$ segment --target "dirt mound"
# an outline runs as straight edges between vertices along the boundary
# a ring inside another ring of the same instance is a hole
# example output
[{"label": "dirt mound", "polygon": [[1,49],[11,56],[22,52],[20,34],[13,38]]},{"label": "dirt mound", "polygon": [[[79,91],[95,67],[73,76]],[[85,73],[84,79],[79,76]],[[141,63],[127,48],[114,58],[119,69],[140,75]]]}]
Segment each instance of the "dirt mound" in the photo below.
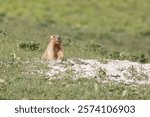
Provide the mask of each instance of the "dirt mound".
[{"label": "dirt mound", "polygon": [[70,77],[74,79],[83,78],[95,78],[100,82],[107,82],[111,80],[112,81],[119,82],[132,83],[145,84],[150,84],[150,64],[142,64],[135,62],[131,62],[126,60],[122,61],[118,60],[109,60],[105,63],[103,63],[97,60],[93,60],[75,59],[68,59],[65,61],[53,61],[48,63],[48,70],[47,75],[49,79],[55,79],[59,78],[59,79],[63,78]]}]

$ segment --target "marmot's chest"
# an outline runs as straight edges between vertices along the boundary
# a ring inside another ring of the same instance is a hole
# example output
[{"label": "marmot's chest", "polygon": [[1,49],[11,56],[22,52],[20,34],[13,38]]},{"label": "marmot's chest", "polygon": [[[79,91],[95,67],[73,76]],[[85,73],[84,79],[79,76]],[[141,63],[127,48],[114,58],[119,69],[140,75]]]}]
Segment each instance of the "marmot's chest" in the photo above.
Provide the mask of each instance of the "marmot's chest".
[{"label": "marmot's chest", "polygon": [[54,47],[54,51],[53,49],[54,53],[54,56],[57,60],[58,56],[58,52],[60,51],[60,47]]},{"label": "marmot's chest", "polygon": [[57,46],[55,47],[54,47],[53,51],[55,52],[53,53],[58,53],[61,48]]}]

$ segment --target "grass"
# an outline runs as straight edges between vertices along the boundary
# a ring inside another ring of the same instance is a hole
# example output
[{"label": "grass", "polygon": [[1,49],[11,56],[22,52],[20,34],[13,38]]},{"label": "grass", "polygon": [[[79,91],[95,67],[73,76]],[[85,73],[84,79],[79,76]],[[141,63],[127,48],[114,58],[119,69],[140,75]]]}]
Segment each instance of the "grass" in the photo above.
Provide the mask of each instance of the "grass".
[{"label": "grass", "polygon": [[70,79],[70,77],[63,80],[57,80],[49,81],[44,74],[32,73],[34,69],[40,71],[40,69],[46,69],[46,65],[35,61],[40,58],[48,43],[49,35],[56,33],[62,35],[65,48],[65,57],[68,58],[78,57],[86,59],[116,59],[125,60],[123,59],[144,63],[150,62],[150,50],[149,46],[150,42],[150,29],[149,31],[150,24],[149,20],[150,2],[149,0],[116,0],[112,1],[108,0],[77,0],[73,2],[69,0],[58,0],[57,2],[54,0],[39,0],[35,1],[27,0],[0,0],[0,74],[0,79],[4,80],[4,82],[0,82],[0,99],[150,99],[149,85],[127,85],[122,83],[118,84],[111,82],[104,84],[100,84],[93,80],[82,79],[75,81]]}]

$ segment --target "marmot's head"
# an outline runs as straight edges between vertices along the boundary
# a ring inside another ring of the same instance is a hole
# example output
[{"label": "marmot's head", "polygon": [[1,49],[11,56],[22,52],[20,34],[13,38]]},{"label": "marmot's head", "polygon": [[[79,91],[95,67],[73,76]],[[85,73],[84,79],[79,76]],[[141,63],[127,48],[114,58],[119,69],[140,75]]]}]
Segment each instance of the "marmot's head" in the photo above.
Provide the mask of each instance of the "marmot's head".
[{"label": "marmot's head", "polygon": [[54,44],[54,45],[58,45],[61,44],[61,37],[58,35],[52,35],[51,34],[50,39]]}]

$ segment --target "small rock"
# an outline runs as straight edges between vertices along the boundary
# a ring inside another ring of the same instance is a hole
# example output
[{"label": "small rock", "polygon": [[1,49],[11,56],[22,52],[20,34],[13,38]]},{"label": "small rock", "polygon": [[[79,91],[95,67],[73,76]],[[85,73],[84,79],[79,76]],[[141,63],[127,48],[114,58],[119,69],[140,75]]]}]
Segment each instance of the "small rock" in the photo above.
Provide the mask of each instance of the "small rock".
[{"label": "small rock", "polygon": [[49,81],[48,84],[51,85],[53,83]]},{"label": "small rock", "polygon": [[4,83],[5,81],[2,79],[0,79],[0,83]]}]

